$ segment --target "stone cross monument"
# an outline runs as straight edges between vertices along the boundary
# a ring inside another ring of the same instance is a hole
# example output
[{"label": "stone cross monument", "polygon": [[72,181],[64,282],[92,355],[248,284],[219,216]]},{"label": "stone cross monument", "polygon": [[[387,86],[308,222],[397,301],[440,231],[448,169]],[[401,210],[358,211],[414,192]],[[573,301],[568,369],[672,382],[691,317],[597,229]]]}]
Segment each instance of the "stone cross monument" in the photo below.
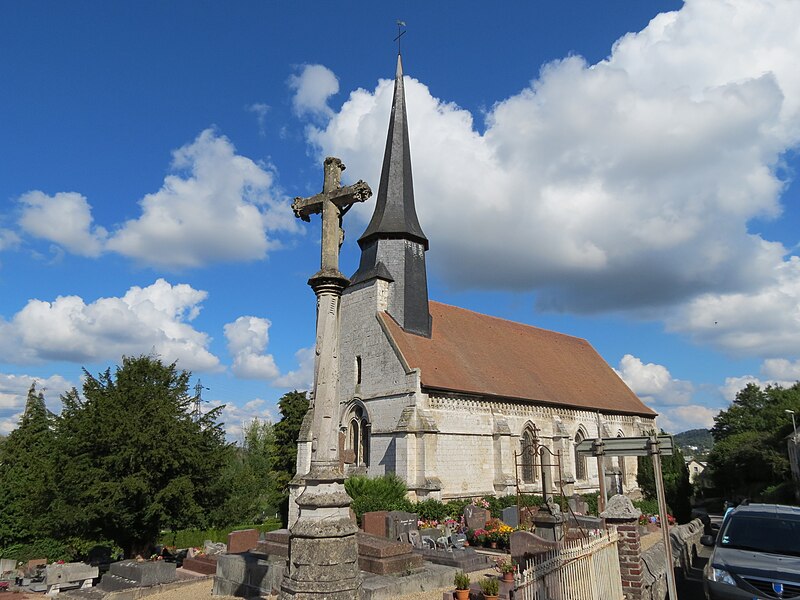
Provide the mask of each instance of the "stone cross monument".
[{"label": "stone cross monument", "polygon": [[344,478],[338,455],[338,371],[339,305],[342,291],[350,282],[338,269],[339,251],[344,235],[341,226],[342,217],[353,204],[367,200],[372,193],[368,185],[362,181],[350,186],[340,187],[341,175],[346,166],[337,158],[329,157],[324,160],[324,183],[322,192],[309,198],[296,198],[292,205],[296,217],[309,222],[312,214],[322,213],[321,269],[307,281],[317,295],[317,316],[315,376],[312,404],[312,442],[310,471],[302,477],[306,487],[297,500],[300,516],[290,530],[289,547],[289,565],[281,586],[281,598],[357,600],[359,595],[360,573],[358,565],[357,528],[350,518],[349,508],[351,500],[344,489]]}]

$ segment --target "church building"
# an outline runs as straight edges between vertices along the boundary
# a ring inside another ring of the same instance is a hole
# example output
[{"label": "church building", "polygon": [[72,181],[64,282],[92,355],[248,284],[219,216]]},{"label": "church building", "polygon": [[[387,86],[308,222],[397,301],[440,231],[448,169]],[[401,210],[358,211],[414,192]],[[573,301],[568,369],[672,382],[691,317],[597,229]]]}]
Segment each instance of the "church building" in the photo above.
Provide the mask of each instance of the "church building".
[{"label": "church building", "polygon": [[[360,265],[343,293],[340,309],[339,366],[340,445],[346,473],[380,475],[393,472],[406,481],[411,499],[445,499],[511,494],[517,491],[541,493],[541,460],[551,471],[556,494],[596,491],[599,486],[597,460],[578,457],[574,448],[586,438],[644,435],[655,428],[655,414],[628,387],[586,340],[436,302],[428,298],[425,255],[429,244],[416,215],[401,56],[398,56],[393,102],[381,174],[373,217],[358,242],[361,249]],[[636,490],[636,458],[606,458],[603,470],[610,490],[630,492]],[[298,448],[298,474],[309,471],[311,443],[308,425],[302,428]],[[545,446],[544,458],[534,458],[530,451],[535,443]]]}]

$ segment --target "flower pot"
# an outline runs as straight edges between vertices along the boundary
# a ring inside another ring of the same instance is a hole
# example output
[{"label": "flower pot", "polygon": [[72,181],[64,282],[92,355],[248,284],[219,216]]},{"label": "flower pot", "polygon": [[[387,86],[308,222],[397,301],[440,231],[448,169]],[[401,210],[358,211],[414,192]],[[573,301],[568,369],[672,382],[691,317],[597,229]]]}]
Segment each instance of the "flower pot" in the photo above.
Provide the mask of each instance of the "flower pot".
[{"label": "flower pot", "polygon": [[489,542],[489,548],[494,549],[498,548],[497,547],[497,543],[496,541],[493,541]]},{"label": "flower pot", "polygon": [[455,594],[456,600],[469,600],[469,598],[470,590],[468,589],[463,590],[459,589],[455,589]]},{"label": "flower pot", "polygon": [[512,572],[505,572],[503,573],[502,574],[502,581],[510,583],[514,583],[514,573]]},{"label": "flower pot", "polygon": [[499,595],[489,595],[483,594],[484,599],[487,600],[497,600],[499,599]]}]

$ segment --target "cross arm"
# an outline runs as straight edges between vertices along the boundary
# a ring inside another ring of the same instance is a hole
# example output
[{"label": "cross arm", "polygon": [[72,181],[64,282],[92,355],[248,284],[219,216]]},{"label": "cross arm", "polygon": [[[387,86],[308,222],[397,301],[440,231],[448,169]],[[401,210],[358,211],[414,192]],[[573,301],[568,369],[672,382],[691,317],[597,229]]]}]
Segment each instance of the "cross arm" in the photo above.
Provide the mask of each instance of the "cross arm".
[{"label": "cross arm", "polygon": [[345,209],[357,202],[363,202],[370,198],[372,194],[371,187],[365,182],[360,180],[352,185],[336,189],[329,192],[323,192],[307,198],[296,197],[291,206],[295,216],[305,221],[310,221],[310,215],[322,212],[324,201],[330,201],[340,209]]}]

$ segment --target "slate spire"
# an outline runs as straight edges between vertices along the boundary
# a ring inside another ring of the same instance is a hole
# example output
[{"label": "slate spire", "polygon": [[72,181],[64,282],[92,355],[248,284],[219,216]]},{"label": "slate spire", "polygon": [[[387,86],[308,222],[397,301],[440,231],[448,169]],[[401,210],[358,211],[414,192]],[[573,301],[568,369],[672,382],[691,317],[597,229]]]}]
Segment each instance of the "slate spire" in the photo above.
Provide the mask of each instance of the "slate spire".
[{"label": "slate spire", "polygon": [[429,312],[425,255],[429,245],[416,214],[401,56],[398,54],[393,100],[380,181],[373,216],[363,235],[358,240],[362,253],[359,268],[352,278],[352,285],[375,278],[390,281],[388,313],[408,332],[431,337],[431,320]]},{"label": "slate spire", "polygon": [[401,55],[398,54],[393,100],[379,188],[376,200],[375,212],[365,232],[358,241],[362,249],[372,240],[380,236],[390,236],[419,241],[428,250],[428,241],[421,229],[415,209],[413,183]]}]

